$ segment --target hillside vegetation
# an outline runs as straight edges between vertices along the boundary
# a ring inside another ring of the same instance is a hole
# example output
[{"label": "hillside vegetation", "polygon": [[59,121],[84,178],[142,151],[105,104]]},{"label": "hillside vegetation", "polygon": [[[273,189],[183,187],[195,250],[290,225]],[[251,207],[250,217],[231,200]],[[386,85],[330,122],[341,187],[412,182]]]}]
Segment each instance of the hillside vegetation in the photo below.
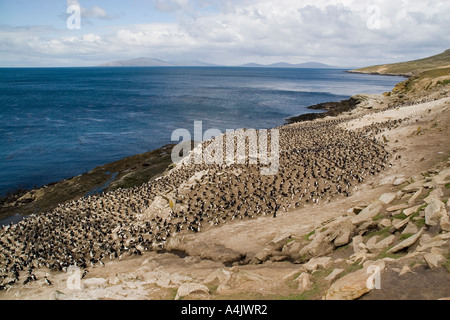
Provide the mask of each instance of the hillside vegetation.
[{"label": "hillside vegetation", "polygon": [[432,69],[441,68],[450,68],[450,48],[444,52],[440,54],[433,56],[417,60],[405,62],[390,64],[379,65],[352,70],[352,72],[359,73],[370,73],[392,75],[399,75],[412,76],[421,74],[421,73]]},{"label": "hillside vegetation", "polygon": [[408,77],[408,79],[396,85],[392,91],[384,94],[389,96],[394,95],[398,103],[406,99],[407,100],[416,99],[437,93],[444,96],[449,92],[450,76],[450,48],[444,52],[440,54],[426,58],[407,62],[373,66],[349,71],[355,73],[364,73],[390,75],[400,75]]}]

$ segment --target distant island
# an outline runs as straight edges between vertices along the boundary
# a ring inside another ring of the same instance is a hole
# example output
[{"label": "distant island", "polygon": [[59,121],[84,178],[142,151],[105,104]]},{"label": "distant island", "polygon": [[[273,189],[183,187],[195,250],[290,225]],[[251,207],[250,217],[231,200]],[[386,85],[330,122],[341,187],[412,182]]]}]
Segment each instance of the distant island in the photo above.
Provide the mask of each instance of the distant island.
[{"label": "distant island", "polygon": [[[160,59],[140,57],[135,59],[112,61],[97,66],[100,67],[203,67],[224,66],[226,65],[216,65],[194,60],[165,61]],[[330,68],[337,68],[337,67],[317,62],[309,62],[297,64],[293,64],[284,62],[280,62],[276,63],[266,65],[255,63],[249,63],[241,65],[233,66],[236,67],[244,67],[273,68],[321,68],[325,69]]]}]

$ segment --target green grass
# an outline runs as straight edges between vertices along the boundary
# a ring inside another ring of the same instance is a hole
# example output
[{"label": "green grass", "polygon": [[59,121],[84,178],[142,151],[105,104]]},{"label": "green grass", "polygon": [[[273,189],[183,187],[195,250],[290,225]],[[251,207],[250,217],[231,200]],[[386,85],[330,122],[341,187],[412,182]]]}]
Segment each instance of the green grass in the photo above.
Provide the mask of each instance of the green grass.
[{"label": "green grass", "polygon": [[304,239],[308,241],[311,241],[309,238],[313,235],[315,234],[316,230],[314,230],[309,233],[303,236]]},{"label": "green grass", "polygon": [[450,272],[450,253],[448,253],[447,256],[447,260],[443,265],[445,269],[446,269],[449,274]]},{"label": "green grass", "polygon": [[401,234],[399,238],[400,240],[404,240],[414,235],[413,233],[404,233],[406,234]]},{"label": "green grass", "polygon": [[373,221],[378,221],[382,219],[386,216],[384,213],[381,213],[372,218]]},{"label": "green grass", "polygon": [[419,230],[421,228],[425,225],[425,219],[423,218],[421,219],[420,219],[414,222],[417,228],[418,226]]},{"label": "green grass", "polygon": [[390,246],[386,248],[379,254],[379,255],[374,258],[375,261],[381,259],[388,258],[397,259],[405,255],[405,253],[386,253],[394,246]]},{"label": "green grass", "polygon": [[390,235],[389,229],[390,231],[391,226],[389,226],[377,231],[373,232],[366,235],[369,238],[376,236],[381,236],[383,239]]},{"label": "green grass", "polygon": [[374,66],[360,69],[359,70],[363,72],[376,72],[382,67],[386,67],[386,70],[382,73],[389,73],[402,74],[411,73],[415,74],[424,73],[427,75],[431,75],[440,74],[446,71],[438,70],[428,70],[446,65],[447,65],[450,57],[450,49],[440,54],[434,56],[412,61],[391,64],[385,65]]},{"label": "green grass", "polygon": [[446,184],[445,183],[445,188],[448,189],[450,189],[450,182]]},{"label": "green grass", "polygon": [[403,220],[407,218],[407,217],[403,212],[399,214],[393,216],[393,218],[398,219],[399,219]]}]

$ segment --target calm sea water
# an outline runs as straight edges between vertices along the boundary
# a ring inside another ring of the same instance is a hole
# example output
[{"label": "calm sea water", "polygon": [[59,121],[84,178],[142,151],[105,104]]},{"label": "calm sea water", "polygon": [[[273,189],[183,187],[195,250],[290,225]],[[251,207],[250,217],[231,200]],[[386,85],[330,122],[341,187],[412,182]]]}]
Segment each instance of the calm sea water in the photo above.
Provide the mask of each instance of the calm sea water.
[{"label": "calm sea water", "polygon": [[171,143],[171,132],[178,128],[184,128],[193,133],[194,121],[203,121],[203,130],[214,128],[222,130],[244,128],[269,128],[283,124],[285,118],[314,111],[304,108],[312,104],[345,99],[356,93],[380,93],[391,90],[403,78],[352,74],[337,69],[278,69],[256,68],[43,68],[39,69],[0,69],[0,196],[16,189],[43,185],[90,171],[94,167]]}]

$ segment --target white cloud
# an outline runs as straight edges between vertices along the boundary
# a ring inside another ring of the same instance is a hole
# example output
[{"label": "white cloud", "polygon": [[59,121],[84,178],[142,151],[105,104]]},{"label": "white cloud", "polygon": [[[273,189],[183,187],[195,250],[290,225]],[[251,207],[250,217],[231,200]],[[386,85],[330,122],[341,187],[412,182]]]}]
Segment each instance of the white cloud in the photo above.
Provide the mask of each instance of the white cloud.
[{"label": "white cloud", "polygon": [[77,0],[66,0],[67,6],[68,7],[75,5],[80,7],[81,17],[84,19],[113,19],[118,17],[110,15],[106,12],[106,10],[98,6],[93,6],[92,8],[88,9],[85,8],[81,6],[80,2]]},{"label": "white cloud", "polygon": [[[154,0],[155,7],[162,11],[176,12],[179,23],[157,23],[122,26],[107,29],[97,33],[72,33],[65,31],[32,32],[0,28],[0,48],[8,48],[0,57],[12,52],[30,58],[42,55],[65,59],[73,64],[81,64],[96,60],[102,62],[117,58],[128,58],[144,56],[166,59],[193,59],[226,64],[238,64],[252,61],[266,63],[281,61],[293,62],[318,61],[335,65],[354,66],[418,58],[442,51],[450,44],[450,37],[447,31],[450,3],[430,0],[399,1],[383,0],[358,1],[354,0],[308,0],[304,1],[288,0],[273,1],[269,0]],[[100,7],[93,7],[82,14],[87,18],[108,19],[108,13]],[[368,19],[378,19],[379,28],[368,28]],[[205,12],[198,8],[204,8],[215,5],[218,10]],[[373,16],[370,6],[378,8],[379,16]],[[66,4],[79,2],[76,0],[68,0]]]}]

